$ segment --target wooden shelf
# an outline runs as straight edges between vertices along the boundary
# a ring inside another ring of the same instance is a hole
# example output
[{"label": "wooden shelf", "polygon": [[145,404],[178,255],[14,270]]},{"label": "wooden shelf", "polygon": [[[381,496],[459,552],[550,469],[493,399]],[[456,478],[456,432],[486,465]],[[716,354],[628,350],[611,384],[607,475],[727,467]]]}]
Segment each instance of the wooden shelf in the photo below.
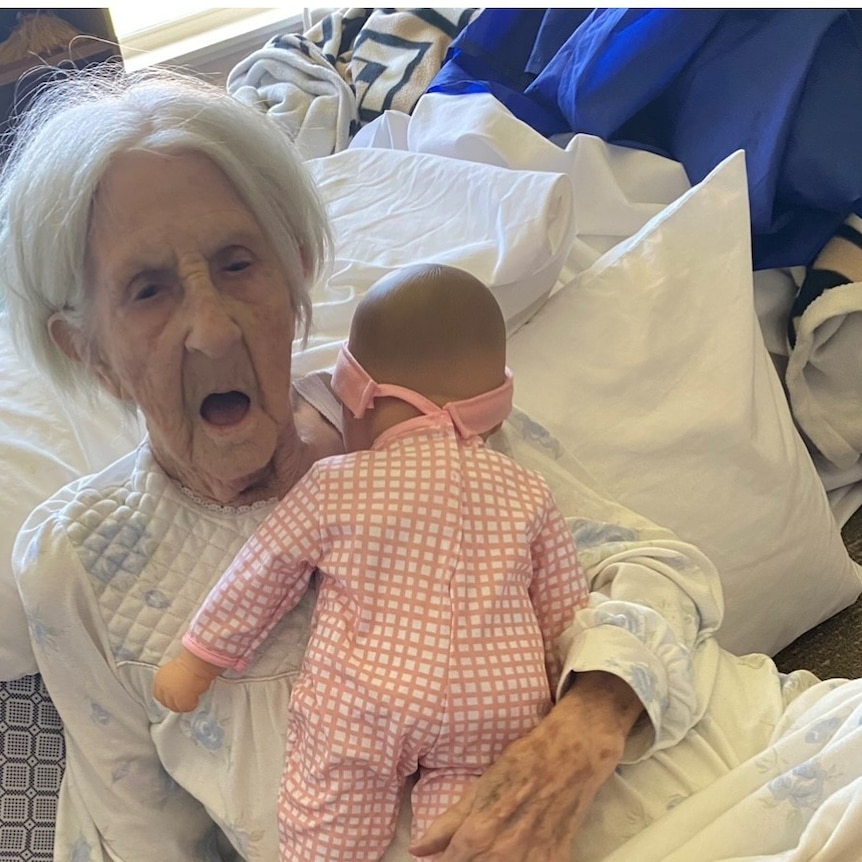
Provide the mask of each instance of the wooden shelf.
[{"label": "wooden shelf", "polygon": [[0,87],[16,83],[30,71],[50,67],[61,67],[71,63],[78,67],[94,62],[110,59],[118,55],[116,47],[101,40],[86,36],[80,36],[69,47],[44,57],[33,55],[10,64],[0,65]]},{"label": "wooden shelf", "polygon": [[123,63],[108,8],[20,8],[0,8],[0,43],[9,38],[22,17],[47,12],[64,20],[81,35],[70,40],[69,44],[47,56],[32,55],[0,66],[0,133],[7,130],[11,114],[24,108],[35,87],[56,69],[73,66],[79,68],[106,61]]}]

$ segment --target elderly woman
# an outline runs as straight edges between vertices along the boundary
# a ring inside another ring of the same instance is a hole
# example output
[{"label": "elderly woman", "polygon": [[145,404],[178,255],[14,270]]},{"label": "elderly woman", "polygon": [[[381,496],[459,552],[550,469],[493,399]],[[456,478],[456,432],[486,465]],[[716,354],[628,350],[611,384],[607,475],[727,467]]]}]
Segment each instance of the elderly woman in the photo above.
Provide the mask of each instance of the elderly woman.
[{"label": "elderly woman", "polygon": [[[274,630],[252,669],[226,675],[190,717],[168,712],[151,697],[153,675],[166,654],[173,655],[197,606],[249,535],[316,459],[341,450],[337,408],[322,376],[291,380],[291,341],[310,322],[309,290],[326,262],[327,220],[289,141],[266,118],[209,86],[164,74],[74,77],[51,90],[25,120],[3,173],[0,209],[3,284],[18,342],[62,390],[84,394],[100,388],[143,416],[149,434],[138,449],[102,473],[74,482],[34,512],[19,535],[14,562],[40,670],[64,723],[68,753],[57,818],[55,858],[80,862],[164,862],[168,860],[276,860],[276,797],[283,755],[284,714],[305,646],[314,598],[310,593]],[[562,639],[565,692],[538,728],[510,747],[464,799],[415,840],[415,851],[451,862],[602,859],[673,806],[765,747],[793,686],[778,687],[774,670],[760,662],[728,665],[710,636],[720,621],[721,598],[715,571],[697,550],[592,494],[578,477],[578,465],[545,458],[529,420],[517,412],[494,443],[531,467],[543,470],[577,534],[595,593]],[[751,716],[747,733],[731,741],[722,728],[738,711]],[[712,696],[719,675],[742,686],[731,704]],[[409,811],[386,859],[406,859]],[[586,504],[627,528],[576,518]]]}]

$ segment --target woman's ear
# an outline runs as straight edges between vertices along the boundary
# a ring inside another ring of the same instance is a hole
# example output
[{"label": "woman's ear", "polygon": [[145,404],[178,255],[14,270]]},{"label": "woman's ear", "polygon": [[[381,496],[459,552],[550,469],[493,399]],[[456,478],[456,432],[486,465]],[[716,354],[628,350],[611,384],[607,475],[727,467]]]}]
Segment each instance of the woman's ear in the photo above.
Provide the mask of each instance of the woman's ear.
[{"label": "woman's ear", "polygon": [[103,388],[115,398],[122,401],[127,399],[124,394],[124,390],[118,381],[103,362],[94,359],[93,353],[90,348],[85,346],[86,336],[76,327],[67,320],[61,312],[55,312],[49,319],[47,324],[50,337],[57,348],[72,361],[85,365],[91,373],[95,374]]},{"label": "woman's ear", "polygon": [[55,346],[68,358],[76,362],[84,362],[78,344],[79,332],[66,320],[62,313],[56,312],[49,317],[47,324],[50,337]]},{"label": "woman's ear", "polygon": [[303,243],[299,243],[297,247],[303,272],[306,278],[310,277],[312,273],[312,256],[307,247]]}]

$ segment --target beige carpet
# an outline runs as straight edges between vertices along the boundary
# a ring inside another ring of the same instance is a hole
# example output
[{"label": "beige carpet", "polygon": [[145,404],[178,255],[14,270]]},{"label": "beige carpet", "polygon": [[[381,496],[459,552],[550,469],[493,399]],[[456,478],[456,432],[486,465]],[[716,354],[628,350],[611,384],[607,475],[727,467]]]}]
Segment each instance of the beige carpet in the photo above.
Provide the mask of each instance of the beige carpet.
[{"label": "beige carpet", "polygon": [[[779,669],[785,672],[800,668],[807,668],[822,678],[847,677],[862,678],[862,597],[855,604],[834,616],[799,638],[774,657]],[[862,564],[862,508],[851,517],[841,532],[852,559]]]}]

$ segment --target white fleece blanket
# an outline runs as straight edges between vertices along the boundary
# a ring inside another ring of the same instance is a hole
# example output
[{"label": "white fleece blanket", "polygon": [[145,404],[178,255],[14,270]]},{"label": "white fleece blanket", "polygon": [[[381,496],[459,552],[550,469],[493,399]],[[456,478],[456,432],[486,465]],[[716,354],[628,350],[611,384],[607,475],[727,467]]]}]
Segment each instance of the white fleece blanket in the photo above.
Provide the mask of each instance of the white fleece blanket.
[{"label": "white fleece blanket", "polygon": [[315,158],[343,151],[360,126],[375,119],[387,109],[410,112],[441,67],[448,46],[461,29],[478,13],[474,8],[448,8],[387,9],[349,8],[334,10],[303,35],[287,34],[273,37],[264,47],[251,53],[232,69],[227,80],[227,90],[236,98],[266,113],[289,133],[304,158]]},{"label": "white fleece blanket", "polygon": [[356,127],[358,115],[354,91],[332,66],[317,46],[302,36],[290,34],[274,37],[262,48],[249,55],[229,73],[226,89],[237,99],[267,114],[289,133],[303,158],[313,158],[344,150]]},{"label": "white fleece blanket", "polygon": [[850,283],[826,290],[810,304],[798,321],[796,343],[788,358],[786,379],[789,395],[797,421],[814,446],[831,465],[842,470],[850,470],[856,466],[862,455],[862,283]]}]

